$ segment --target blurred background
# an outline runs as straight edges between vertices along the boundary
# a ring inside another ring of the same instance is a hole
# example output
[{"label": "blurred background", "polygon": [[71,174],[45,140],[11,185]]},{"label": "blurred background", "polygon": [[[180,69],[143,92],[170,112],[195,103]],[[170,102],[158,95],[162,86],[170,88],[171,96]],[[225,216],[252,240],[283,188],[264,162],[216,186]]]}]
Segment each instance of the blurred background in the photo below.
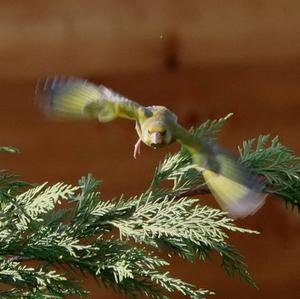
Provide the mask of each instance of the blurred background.
[{"label": "blurred background", "polygon": [[[280,136],[282,142],[300,155],[299,123],[300,103],[300,2],[295,0],[251,0],[203,1],[199,0],[121,1],[78,1],[74,0],[48,1],[27,0],[23,1],[0,1],[0,144],[16,146],[21,149],[21,155],[1,155],[1,168],[7,168],[21,174],[25,180],[33,182],[55,182],[61,180],[75,184],[78,178],[90,172],[105,182],[102,190],[104,198],[111,198],[123,193],[127,196],[141,192],[147,188],[155,167],[167,152],[178,150],[177,145],[158,151],[142,147],[142,155],[136,160],[132,159],[133,146],[137,139],[133,123],[120,119],[107,124],[100,124],[95,121],[75,121],[53,122],[47,121],[40,112],[34,96],[35,85],[38,79],[57,74],[80,76],[105,85],[145,105],[159,104],[167,106],[177,113],[180,121],[186,127],[195,126],[208,119],[221,117],[231,112],[235,114],[227,123],[220,135],[219,141],[234,151],[243,140],[267,133]],[[216,255],[212,262],[191,264],[176,259],[171,268],[173,274],[198,286],[216,291],[216,298],[300,298],[300,241],[299,237],[300,215],[285,208],[283,201],[270,197],[265,206],[254,216],[237,222],[241,225],[261,231],[260,236],[234,235],[231,242],[241,250],[260,290],[255,290],[238,279],[229,279],[220,267],[220,260]],[[84,282],[92,291],[91,298],[124,298],[111,290],[98,287],[92,279]]]}]

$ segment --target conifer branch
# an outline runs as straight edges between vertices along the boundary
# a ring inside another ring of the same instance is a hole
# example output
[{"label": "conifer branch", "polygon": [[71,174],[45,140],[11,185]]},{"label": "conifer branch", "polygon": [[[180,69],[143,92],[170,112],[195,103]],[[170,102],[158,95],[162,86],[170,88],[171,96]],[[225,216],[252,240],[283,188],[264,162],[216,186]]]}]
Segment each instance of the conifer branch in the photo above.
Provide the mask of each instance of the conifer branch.
[{"label": "conifer branch", "polygon": [[196,196],[201,195],[209,194],[211,193],[209,189],[205,186],[201,186],[199,187],[193,188],[189,190],[180,192],[177,194],[176,194],[174,198],[176,199],[180,199],[180,198]]},{"label": "conifer branch", "polygon": [[[47,183],[35,186],[20,181],[18,177],[5,170],[0,172],[0,281],[8,287],[0,292],[1,298],[63,298],[69,295],[84,296],[88,294],[77,279],[78,270],[94,277],[105,286],[111,287],[134,298],[140,298],[143,293],[146,297],[168,299],[170,293],[178,292],[189,298],[204,298],[212,292],[194,286],[170,275],[167,271],[170,262],[159,257],[159,249],[164,248],[170,256],[177,255],[190,262],[207,260],[213,250],[221,256],[223,269],[230,276],[238,276],[252,286],[256,286],[248,270],[243,257],[237,249],[228,244],[228,233],[258,233],[251,230],[237,227],[232,219],[228,218],[225,212],[202,205],[197,196],[209,193],[200,173],[191,166],[191,158],[188,152],[182,149],[177,153],[167,155],[156,170],[150,188],[143,193],[127,199],[122,196],[118,199],[104,201],[98,189],[101,183],[89,175],[80,179],[77,187],[60,182],[50,187]],[[261,136],[256,140],[246,141],[240,149],[240,161],[266,180],[266,187],[264,192],[278,196],[294,207],[300,207],[299,159],[291,150],[280,144],[277,137],[269,142],[269,136]],[[192,132],[198,136],[213,137],[221,128],[230,115],[218,120],[206,122]],[[2,147],[0,151],[12,153],[17,152],[14,148]],[[173,182],[172,187],[166,189],[162,183],[167,180]],[[28,267],[29,260],[34,266]],[[62,204],[68,207],[62,209]]]}]

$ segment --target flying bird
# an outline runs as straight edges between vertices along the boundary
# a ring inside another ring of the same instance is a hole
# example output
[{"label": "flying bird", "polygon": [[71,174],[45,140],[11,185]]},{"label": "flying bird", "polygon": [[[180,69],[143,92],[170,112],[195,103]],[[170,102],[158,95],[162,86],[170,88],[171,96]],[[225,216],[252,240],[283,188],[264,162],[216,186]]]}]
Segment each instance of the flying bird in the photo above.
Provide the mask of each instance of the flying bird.
[{"label": "flying bird", "polygon": [[195,167],[201,172],[208,187],[222,208],[228,212],[230,216],[235,218],[247,216],[254,213],[264,204],[265,196],[262,192],[264,186],[257,176],[240,164],[235,157],[208,138],[197,137],[180,125],[175,114],[163,106],[152,106],[146,107],[121,95],[102,85],[96,85],[80,78],[61,78],[57,77],[47,79],[38,85],[37,93],[44,111],[49,114],[62,117],[81,118],[94,118],[101,122],[109,122],[116,118],[124,118],[135,121],[135,128],[139,138],[134,148],[134,159],[140,152],[141,142],[153,148],[160,148],[177,141],[190,152]]}]

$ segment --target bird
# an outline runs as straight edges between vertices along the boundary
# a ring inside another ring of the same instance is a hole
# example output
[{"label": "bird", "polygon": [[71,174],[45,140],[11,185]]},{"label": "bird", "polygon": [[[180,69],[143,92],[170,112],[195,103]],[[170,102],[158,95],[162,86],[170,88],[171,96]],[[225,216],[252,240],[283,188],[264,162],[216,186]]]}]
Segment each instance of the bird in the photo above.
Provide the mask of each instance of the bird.
[{"label": "bird", "polygon": [[140,152],[141,143],[156,149],[164,147],[174,142],[181,144],[191,154],[193,166],[201,172],[207,186],[221,207],[233,218],[242,218],[255,213],[265,203],[264,184],[252,171],[240,164],[236,157],[217,143],[206,137],[195,136],[191,131],[186,129],[179,124],[176,114],[165,107],[156,105],[150,106],[144,106],[102,85],[97,85],[81,78],[73,77],[53,77],[40,81],[37,86],[37,94],[42,109],[46,114],[61,117],[96,119],[100,122],[110,122],[117,118],[123,118],[135,121],[135,128],[139,138],[134,147],[134,159]]}]

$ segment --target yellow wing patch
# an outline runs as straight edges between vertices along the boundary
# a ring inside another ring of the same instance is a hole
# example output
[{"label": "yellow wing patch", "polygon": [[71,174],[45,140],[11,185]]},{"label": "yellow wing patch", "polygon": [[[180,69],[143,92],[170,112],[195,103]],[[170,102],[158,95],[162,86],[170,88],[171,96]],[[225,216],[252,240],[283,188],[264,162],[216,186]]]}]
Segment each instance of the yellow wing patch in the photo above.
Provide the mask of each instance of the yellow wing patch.
[{"label": "yellow wing patch", "polygon": [[218,174],[210,170],[205,169],[202,173],[205,180],[208,186],[212,193],[219,203],[224,210],[228,211],[231,216],[236,218],[239,217],[244,217],[248,215],[253,214],[264,204],[265,199],[265,195],[249,188],[220,174]]},{"label": "yellow wing patch", "polygon": [[82,118],[91,117],[95,117],[97,113],[91,113],[91,111],[86,112],[85,109],[86,106],[91,103],[97,103],[101,97],[101,94],[97,86],[94,85],[83,80],[75,79],[54,79],[45,81],[43,88],[39,90],[43,108],[46,112],[59,116],[81,117]]}]

